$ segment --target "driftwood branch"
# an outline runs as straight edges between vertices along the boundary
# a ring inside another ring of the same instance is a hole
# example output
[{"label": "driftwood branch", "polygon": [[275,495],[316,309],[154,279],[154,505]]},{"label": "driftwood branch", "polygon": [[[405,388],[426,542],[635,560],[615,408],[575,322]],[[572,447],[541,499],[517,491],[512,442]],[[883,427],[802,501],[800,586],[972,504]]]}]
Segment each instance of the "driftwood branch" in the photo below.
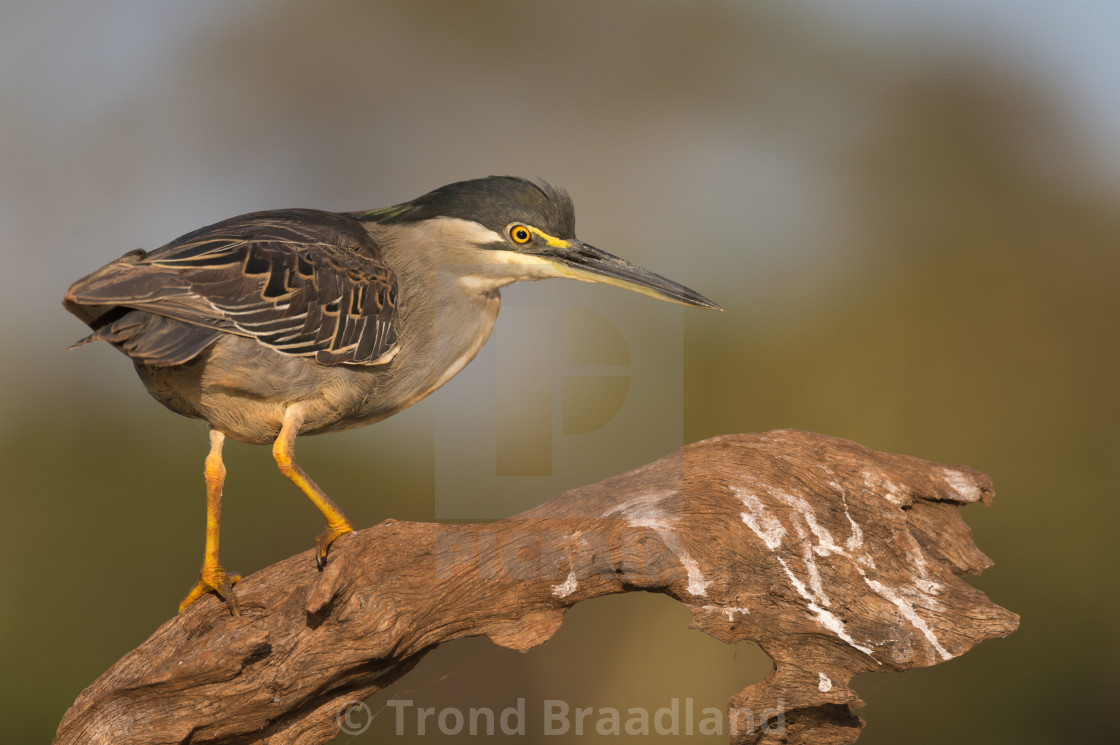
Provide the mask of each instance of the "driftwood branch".
[{"label": "driftwood branch", "polygon": [[[168,622],[81,693],[59,727],[55,743],[325,743],[339,733],[339,707],[374,693],[410,670],[424,653],[447,640],[483,634],[502,646],[525,651],[555,634],[567,608],[585,599],[634,590],[663,591],[693,612],[692,626],[728,643],[753,639],[776,663],[770,677],[731,698],[728,711],[733,743],[851,743],[864,723],[853,711],[863,704],[847,684],[855,674],[929,666],[962,654],[982,640],[1008,635],[1019,619],[958,577],[992,565],[973,543],[957,506],[990,501],[993,491],[987,475],[877,451],[843,440],[792,430],[763,434],[725,436],[694,444],[641,469],[565,493],[519,516],[482,526],[389,522],[339,538],[322,572],[307,551],[256,573],[237,585],[243,616],[234,619],[217,598],[205,598]],[[782,700],[781,723],[750,717],[753,712],[772,712]]]}]

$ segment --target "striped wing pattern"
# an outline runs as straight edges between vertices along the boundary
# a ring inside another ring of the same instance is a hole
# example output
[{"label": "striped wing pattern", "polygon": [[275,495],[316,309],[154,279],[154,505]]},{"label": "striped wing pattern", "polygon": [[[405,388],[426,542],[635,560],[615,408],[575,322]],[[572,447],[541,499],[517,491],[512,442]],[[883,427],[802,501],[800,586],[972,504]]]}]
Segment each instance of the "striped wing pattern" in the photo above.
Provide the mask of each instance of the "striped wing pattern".
[{"label": "striped wing pattern", "polygon": [[250,337],[285,354],[314,357],[322,364],[378,364],[396,345],[396,277],[383,261],[379,248],[359,221],[349,216],[312,210],[286,210],[247,214],[200,229],[146,255],[129,254],[75,285],[68,296],[81,304],[132,308],[208,328]]}]

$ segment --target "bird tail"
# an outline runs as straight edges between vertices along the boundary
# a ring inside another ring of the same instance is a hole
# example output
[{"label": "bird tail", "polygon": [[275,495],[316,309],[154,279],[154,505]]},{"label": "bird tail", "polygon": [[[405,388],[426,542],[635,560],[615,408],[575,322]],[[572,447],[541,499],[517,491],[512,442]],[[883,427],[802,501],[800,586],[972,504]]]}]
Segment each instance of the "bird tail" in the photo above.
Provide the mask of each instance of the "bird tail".
[{"label": "bird tail", "polygon": [[178,365],[188,362],[196,357],[220,337],[222,332],[139,310],[118,308],[109,314],[114,318],[101,317],[94,332],[69,346],[69,350],[98,341],[106,341],[137,362],[158,367]]}]

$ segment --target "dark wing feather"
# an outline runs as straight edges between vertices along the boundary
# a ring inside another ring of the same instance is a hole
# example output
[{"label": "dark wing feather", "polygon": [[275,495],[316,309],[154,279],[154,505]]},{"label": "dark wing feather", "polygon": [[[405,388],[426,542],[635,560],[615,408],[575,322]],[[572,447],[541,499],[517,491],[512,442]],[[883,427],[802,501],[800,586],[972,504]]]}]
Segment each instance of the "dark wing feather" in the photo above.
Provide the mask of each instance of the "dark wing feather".
[{"label": "dark wing feather", "polygon": [[213,330],[247,336],[288,355],[313,356],[322,364],[376,364],[397,344],[396,277],[381,258],[380,249],[359,221],[349,216],[312,210],[287,210],[247,214],[194,231],[148,254],[134,251],[73,285],[64,304],[97,331],[99,320],[120,317],[116,308],[131,308]]},{"label": "dark wing feather", "polygon": [[74,344],[71,348],[102,340],[108,342],[133,359],[149,365],[160,367],[172,366],[189,362],[218,339],[223,332],[183,322],[138,310],[122,309],[119,317],[114,314],[106,317],[93,333]]}]

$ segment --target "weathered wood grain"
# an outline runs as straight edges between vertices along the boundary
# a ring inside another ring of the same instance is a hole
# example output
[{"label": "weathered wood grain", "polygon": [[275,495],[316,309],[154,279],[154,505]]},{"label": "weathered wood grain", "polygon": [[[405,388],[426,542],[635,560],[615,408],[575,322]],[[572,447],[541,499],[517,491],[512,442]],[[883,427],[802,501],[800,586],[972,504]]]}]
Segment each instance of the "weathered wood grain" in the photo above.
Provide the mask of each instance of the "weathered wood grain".
[{"label": "weathered wood grain", "polygon": [[[336,736],[344,703],[368,696],[404,674],[433,646],[459,637],[486,635],[499,645],[524,651],[548,640],[559,627],[566,609],[585,599],[637,589],[662,592],[682,602],[693,614],[691,625],[725,642],[755,640],[776,664],[772,675],[729,700],[729,720],[733,743],[851,743],[864,723],[853,711],[863,704],[847,684],[855,674],[929,666],[960,655],[982,640],[1008,635],[1019,619],[959,578],[992,565],[973,542],[957,507],[993,498],[989,477],[975,471],[870,450],[852,442],[799,431],[776,432],[725,436],[697,443],[642,468],[562,495],[520,515],[487,525],[446,525],[389,521],[338,539],[321,573],[309,550],[258,572],[236,586],[243,615],[234,619],[217,598],[205,598],[170,620],[91,685],[64,716],[55,743],[324,743]],[[782,701],[782,733],[768,731],[751,713],[773,710]]]}]

